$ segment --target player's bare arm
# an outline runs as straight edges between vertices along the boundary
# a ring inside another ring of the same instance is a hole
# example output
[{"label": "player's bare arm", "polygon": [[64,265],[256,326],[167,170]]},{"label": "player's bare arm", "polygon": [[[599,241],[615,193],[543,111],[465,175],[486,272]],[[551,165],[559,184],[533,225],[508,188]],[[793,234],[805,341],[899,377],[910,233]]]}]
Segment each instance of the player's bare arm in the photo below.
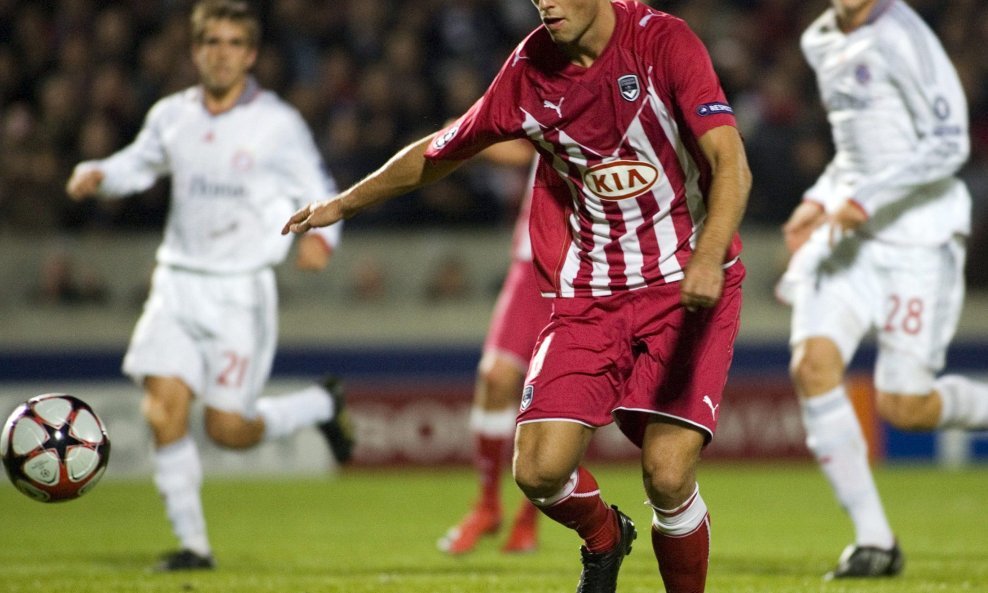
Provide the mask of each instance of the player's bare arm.
[{"label": "player's bare arm", "polygon": [[294,233],[300,234],[316,227],[324,227],[344,219],[348,219],[364,209],[437,181],[448,175],[461,165],[463,161],[430,161],[423,156],[433,138],[431,135],[409,145],[397,153],[383,166],[338,196],[323,201],[313,202],[298,210],[283,227],[282,234]]},{"label": "player's bare arm", "polygon": [[98,169],[76,169],[73,173],[66,185],[66,191],[70,198],[76,201],[80,201],[97,193],[104,178],[103,172]]},{"label": "player's bare arm", "polygon": [[797,251],[809,238],[813,231],[827,219],[823,207],[816,202],[804,200],[794,210],[787,221],[783,226],[782,230],[786,246],[790,253]]},{"label": "player's bare arm", "polygon": [[681,287],[682,304],[692,311],[699,307],[710,307],[716,304],[721,295],[724,276],[723,269],[724,257],[738,229],[746,207],[751,184],[751,176],[741,138],[736,128],[729,126],[721,126],[708,131],[699,140],[700,147],[711,165],[713,177],[707,202],[707,216],[695,250],[691,256]]},{"label": "player's bare arm", "polygon": [[497,143],[490,146],[480,153],[478,155],[493,163],[501,165],[523,167],[531,164],[534,151],[530,142],[523,139],[517,139]]}]

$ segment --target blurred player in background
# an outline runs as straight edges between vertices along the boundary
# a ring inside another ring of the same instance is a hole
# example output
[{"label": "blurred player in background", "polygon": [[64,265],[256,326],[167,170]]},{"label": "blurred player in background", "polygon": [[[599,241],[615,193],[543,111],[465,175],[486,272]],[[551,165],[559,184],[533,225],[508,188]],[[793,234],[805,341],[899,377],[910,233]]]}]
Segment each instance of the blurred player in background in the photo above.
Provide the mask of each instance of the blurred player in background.
[{"label": "blurred player in background", "polygon": [[[73,200],[90,196],[121,197],[148,189],[160,176],[171,175],[172,189],[170,210],[150,293],[123,363],[124,372],[144,387],[143,412],[154,435],[154,478],[182,549],[164,557],[159,570],[206,569],[214,567],[200,496],[202,471],[196,445],[188,430],[189,408],[194,397],[205,402],[205,433],[220,446],[241,449],[290,434],[305,426],[319,426],[339,462],[350,459],[353,443],[341,391],[334,381],[280,397],[259,397],[271,371],[277,341],[277,294],[273,267],[284,259],[292,243],[276,233],[283,219],[314,195],[331,195],[335,190],[301,116],[272,93],[261,89],[249,73],[258,53],[259,22],[242,1],[208,1],[197,4],[192,13],[193,57],[202,84],[162,99],[151,109],[135,142],[107,159],[79,163],[66,187]],[[318,271],[326,266],[340,233],[338,224],[298,242],[298,267]]]},{"label": "blurred player in background", "polygon": [[831,0],[832,6],[803,33],[802,49],[814,70],[833,131],[836,156],[784,226],[785,241],[794,255],[779,287],[782,299],[792,301],[791,372],[801,402],[808,444],[854,524],[856,541],[846,548],[830,578],[890,576],[902,571],[904,560],[881,503],[869,468],[866,443],[843,384],[846,368],[865,333],[874,328],[878,335],[878,355],[874,376],[879,414],[893,425],[905,430],[931,430],[943,427],[988,428],[988,387],[955,375],[936,376],[944,367],[946,350],[956,328],[963,301],[965,244],[970,224],[970,197],[966,186],[955,175],[969,155],[967,104],[956,72],[935,34],[907,4],[899,0]]},{"label": "blurred player in background", "polygon": [[[542,298],[537,285],[528,228],[531,194],[528,190],[521,204],[513,235],[511,264],[496,303],[479,365],[469,427],[474,437],[474,464],[477,470],[480,489],[474,508],[437,543],[441,550],[454,555],[472,551],[480,538],[498,533],[502,520],[500,489],[503,466],[514,440],[516,418],[526,369],[539,333],[549,320],[552,301]],[[537,549],[537,508],[525,498],[516,513],[510,532],[501,549],[505,552],[524,553]],[[532,162],[532,150],[527,142],[521,140],[496,144],[485,150],[481,155],[492,162],[520,167]]]},{"label": "blurred player in background", "polygon": [[750,171],[735,120],[703,44],[681,20],[631,0],[539,0],[535,3],[543,24],[516,48],[486,92],[456,123],[399,151],[388,163],[336,198],[307,205],[288,220],[282,232],[302,233],[354,215],[365,208],[440,179],[485,148],[502,140],[524,138],[533,144],[540,157],[532,196],[530,232],[540,291],[553,299],[553,313],[538,341],[525,380],[515,442],[514,477],[523,492],[547,516],[577,532],[583,541],[579,593],[614,593],[620,568],[637,534],[631,518],[605,503],[593,475],[580,463],[595,429],[614,421],[641,450],[644,485],[653,511],[651,540],[665,589],[672,593],[704,591],[710,544],[709,516],[695,477],[702,448],[711,440],[739,326],[743,269],[737,232],[750,188]]}]

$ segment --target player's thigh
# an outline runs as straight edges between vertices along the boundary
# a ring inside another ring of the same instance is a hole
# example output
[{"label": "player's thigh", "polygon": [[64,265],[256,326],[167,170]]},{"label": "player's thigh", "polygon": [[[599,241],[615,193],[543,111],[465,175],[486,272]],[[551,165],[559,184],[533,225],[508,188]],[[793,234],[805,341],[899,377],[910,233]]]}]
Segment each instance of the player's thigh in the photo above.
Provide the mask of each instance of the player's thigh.
[{"label": "player's thigh", "polygon": [[541,497],[550,496],[559,491],[579,465],[594,432],[592,428],[576,422],[547,420],[526,423],[519,426],[516,435],[513,468],[515,480],[528,496]]},{"label": "player's thigh", "polygon": [[642,466],[645,485],[650,501],[661,508],[669,509],[674,508],[692,493],[696,480],[696,470],[702,449],[706,441],[706,433],[692,427],[670,422],[660,417],[654,417],[645,430],[642,452]]},{"label": "player's thigh", "polygon": [[819,337],[827,339],[838,347],[844,366],[850,361],[864,336],[873,325],[880,309],[882,292],[873,271],[874,267],[864,253],[859,252],[857,258],[836,269],[832,268],[819,272],[813,280],[802,282],[795,288],[791,316],[790,347],[794,349],[809,338]]},{"label": "player's thigh", "polygon": [[277,300],[273,275],[261,274],[244,281],[241,287],[235,282],[221,288],[225,294],[216,294],[214,313],[202,321],[210,323],[208,334],[201,339],[199,346],[206,362],[205,383],[201,396],[206,405],[217,410],[252,417],[255,413],[256,402],[270,375],[277,344]]},{"label": "player's thigh", "polygon": [[[883,317],[878,329],[879,352],[876,364],[875,383],[878,390],[885,393],[905,395],[926,395],[932,390],[934,378],[945,365],[946,351],[954,335],[963,304],[964,292],[964,251],[960,243],[950,243],[939,247],[911,248],[907,254],[900,254],[887,269],[883,300]],[[901,260],[904,264],[893,265]]]},{"label": "player's thigh", "polygon": [[195,322],[188,316],[196,294],[183,275],[164,267],[159,267],[153,275],[151,289],[142,314],[132,334],[123,364],[123,371],[139,385],[144,386],[148,377],[171,377],[180,380],[195,394],[201,393],[204,387],[205,367],[194,333],[190,331]]},{"label": "player's thigh", "polygon": [[631,322],[627,317],[631,312],[627,293],[604,298],[554,298],[552,317],[539,338],[525,378],[518,420],[519,424],[535,421],[556,420],[576,421],[589,427],[597,427],[609,424],[624,384],[630,374],[633,362],[629,327]]},{"label": "player's thigh", "polygon": [[721,398],[733,357],[733,345],[740,327],[743,269],[730,268],[726,276],[723,294],[714,307],[691,312],[681,306],[678,285],[641,290],[642,301],[637,304],[636,331],[640,340],[636,343],[633,371],[622,392],[620,404],[613,414],[619,426],[634,444],[641,446],[646,427],[656,417],[693,427],[710,439],[716,430]]}]

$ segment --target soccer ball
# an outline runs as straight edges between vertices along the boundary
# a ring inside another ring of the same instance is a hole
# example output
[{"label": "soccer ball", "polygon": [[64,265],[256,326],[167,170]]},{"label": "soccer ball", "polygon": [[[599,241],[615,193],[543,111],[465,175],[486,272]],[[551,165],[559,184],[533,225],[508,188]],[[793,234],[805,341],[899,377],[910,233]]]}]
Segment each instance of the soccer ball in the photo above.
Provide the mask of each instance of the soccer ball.
[{"label": "soccer ball", "polygon": [[43,502],[58,502],[78,498],[93,488],[105,472],[110,452],[110,443],[103,423],[87,403],[71,395],[54,393],[35,396],[21,405],[9,416],[0,435],[0,455],[9,478],[20,491],[31,498]]}]

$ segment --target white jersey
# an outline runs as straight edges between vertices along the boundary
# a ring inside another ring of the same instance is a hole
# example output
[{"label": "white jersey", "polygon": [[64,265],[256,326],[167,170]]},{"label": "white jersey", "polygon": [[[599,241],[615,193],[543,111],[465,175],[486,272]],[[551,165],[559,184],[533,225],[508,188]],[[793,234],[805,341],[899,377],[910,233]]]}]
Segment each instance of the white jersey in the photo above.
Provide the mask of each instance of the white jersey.
[{"label": "white jersey", "polygon": [[820,203],[830,213],[852,198],[871,218],[858,232],[890,243],[930,245],[943,244],[956,234],[967,235],[970,229],[970,196],[964,184],[955,175],[969,155],[968,110],[959,77],[936,36],[915,12],[901,0],[879,0],[867,23],[846,35],[840,30],[831,7],[802,34],[801,45],[807,60],[814,70],[833,133],[836,155],[816,184],[806,192],[805,198]]},{"label": "white jersey", "polygon": [[[197,271],[226,274],[256,271],[282,262],[290,248],[291,236],[280,236],[280,228],[293,212],[307,203],[336,193],[335,183],[325,168],[308,129],[298,112],[271,92],[260,89],[252,79],[237,106],[223,113],[212,116],[204,106],[202,87],[193,87],[159,100],[150,111],[135,142],[106,159],[81,163],[79,167],[101,169],[105,176],[99,191],[107,197],[120,197],[149,189],[159,177],[171,174],[171,203],[163,240],[156,257],[160,264]],[[340,223],[317,231],[332,248],[339,242]]]}]

